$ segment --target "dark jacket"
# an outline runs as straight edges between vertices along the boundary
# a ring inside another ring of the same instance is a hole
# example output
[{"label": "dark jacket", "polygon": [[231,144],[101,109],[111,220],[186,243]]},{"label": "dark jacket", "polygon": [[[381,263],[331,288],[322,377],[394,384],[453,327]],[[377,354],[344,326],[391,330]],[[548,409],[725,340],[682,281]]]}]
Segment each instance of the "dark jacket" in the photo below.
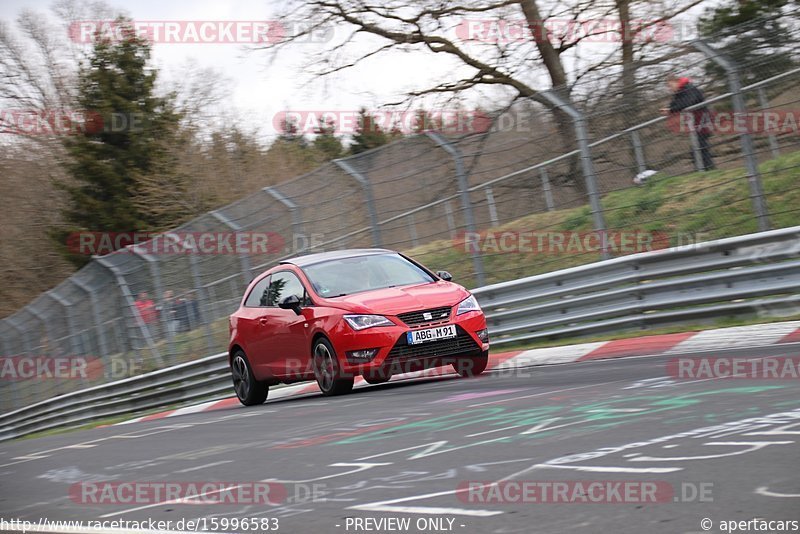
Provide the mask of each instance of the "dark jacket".
[{"label": "dark jacket", "polygon": [[[670,113],[679,113],[688,107],[701,103],[705,101],[702,91],[687,78],[680,79],[680,87],[678,91],[673,94],[669,107]],[[711,135],[712,131],[712,117],[706,105],[693,110],[695,130],[699,133]]]}]

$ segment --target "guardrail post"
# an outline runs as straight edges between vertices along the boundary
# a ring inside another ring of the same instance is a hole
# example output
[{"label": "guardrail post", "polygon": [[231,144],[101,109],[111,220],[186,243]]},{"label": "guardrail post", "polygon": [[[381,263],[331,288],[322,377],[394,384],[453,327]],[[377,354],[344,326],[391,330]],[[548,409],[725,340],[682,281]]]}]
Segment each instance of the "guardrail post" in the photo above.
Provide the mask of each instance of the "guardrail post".
[{"label": "guardrail post", "polygon": [[[771,150],[772,157],[776,158],[780,156],[780,148],[775,134],[771,130],[767,132],[769,145]],[[766,93],[763,87],[758,87],[757,92],[760,107],[765,112],[770,106]]]},{"label": "guardrail post", "polygon": [[[292,221],[292,230],[294,234],[291,245],[292,249],[298,238],[303,237],[311,237],[309,236],[303,236],[303,223],[300,208],[297,204],[279,191],[272,187],[265,187],[261,190],[269,195],[288,209],[290,213]],[[291,250],[295,253],[305,250],[305,244],[309,239],[303,239],[304,244],[303,249],[297,251]]]},{"label": "guardrail post", "polygon": [[373,247],[382,248],[382,239],[379,221],[372,189],[371,183],[368,178],[355,169],[344,159],[336,159],[332,161],[338,166],[347,174],[351,176],[361,185],[367,206],[372,232]]},{"label": "guardrail post", "polygon": [[[242,274],[244,282],[245,289],[253,278],[253,274],[249,257],[246,253],[239,253]],[[232,221],[225,215],[218,210],[213,210],[211,215],[235,233],[241,231],[243,227]]]},{"label": "guardrail post", "polygon": [[645,172],[647,169],[642,142],[638,130],[631,130],[630,136],[636,162],[637,174]]},{"label": "guardrail post", "polygon": [[546,205],[548,211],[555,211],[555,206],[554,201],[552,193],[551,185],[546,167],[540,167],[540,177],[542,184]]},{"label": "guardrail post", "polygon": [[[124,276],[115,265],[105,258],[96,256],[94,259],[99,265],[109,270],[116,281],[125,302],[131,314],[134,324],[133,329],[139,330],[146,345],[155,359],[163,366],[164,362],[156,346],[151,334],[150,330],[141,317],[136,307],[134,299],[126,280]],[[136,343],[136,338],[131,333],[131,326],[129,325],[126,329],[131,347],[138,356],[141,364],[144,361],[141,355],[141,348],[139,343]]]},{"label": "guardrail post", "polygon": [[[765,231],[770,229],[768,214],[752,138],[749,132],[745,129],[739,134],[743,155],[747,169],[750,194],[758,224],[759,231]],[[724,69],[726,73],[734,111],[737,115],[742,117],[746,116],[746,108],[741,88],[741,84],[736,64],[731,60],[702,40],[695,40],[691,44],[707,57]]]},{"label": "guardrail post", "polygon": [[96,296],[89,286],[82,282],[81,282],[73,276],[68,279],[75,286],[82,291],[86,293],[89,298],[91,307],[93,320],[97,334],[98,343],[103,359],[109,355],[109,349],[105,332],[100,315]]},{"label": "guardrail post", "polygon": [[[476,229],[469,190],[469,186],[463,163],[463,159],[460,150],[438,132],[428,131],[425,134],[449,154],[454,160],[456,176],[459,186],[466,231],[473,235],[476,233]],[[475,247],[471,247],[471,252],[473,267],[475,274],[477,287],[485,285],[485,274],[482,260],[479,251],[475,250]]]},{"label": "guardrail post", "polygon": [[499,220],[497,212],[495,199],[493,194],[493,190],[491,186],[484,187],[487,200],[490,220],[493,227],[499,226]]},{"label": "guardrail post", "polygon": [[589,144],[585,117],[579,111],[553,91],[545,91],[540,94],[556,107],[568,114],[573,120],[577,144],[581,155],[581,161],[595,229],[601,235],[602,247],[602,256],[605,260],[610,257],[606,233],[606,224],[597,185],[597,180]]}]

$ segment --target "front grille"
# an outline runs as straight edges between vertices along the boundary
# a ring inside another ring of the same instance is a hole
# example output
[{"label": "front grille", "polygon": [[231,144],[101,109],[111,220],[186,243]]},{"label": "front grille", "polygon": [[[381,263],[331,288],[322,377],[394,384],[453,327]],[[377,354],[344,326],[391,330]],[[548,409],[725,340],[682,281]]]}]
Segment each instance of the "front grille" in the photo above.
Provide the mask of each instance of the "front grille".
[{"label": "front grille", "polygon": [[424,326],[433,325],[446,322],[449,320],[452,311],[452,307],[443,307],[431,309],[409,312],[398,314],[398,318],[406,324],[410,326]]},{"label": "front grille", "polygon": [[389,362],[404,362],[410,360],[451,356],[461,356],[476,355],[480,353],[481,349],[473,340],[462,328],[457,326],[457,336],[451,339],[439,340],[420,344],[408,345],[406,335],[401,336],[388,355],[386,361]]}]

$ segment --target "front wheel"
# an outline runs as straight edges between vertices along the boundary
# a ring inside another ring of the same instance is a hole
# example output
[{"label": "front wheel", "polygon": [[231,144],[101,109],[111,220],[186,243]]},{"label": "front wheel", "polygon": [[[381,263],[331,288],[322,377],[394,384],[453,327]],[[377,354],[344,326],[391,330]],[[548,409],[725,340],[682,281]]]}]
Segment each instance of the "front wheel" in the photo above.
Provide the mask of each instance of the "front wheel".
[{"label": "front wheel", "polygon": [[256,380],[253,374],[247,358],[242,350],[237,350],[233,355],[231,362],[231,371],[234,389],[239,400],[243,405],[248,406],[258,405],[264,403],[268,395],[269,386]]},{"label": "front wheel", "polygon": [[453,367],[458,374],[463,377],[470,377],[477,376],[484,372],[488,365],[488,351],[484,351],[480,356],[471,357],[459,359],[457,362],[453,363]]},{"label": "front wheel", "polygon": [[313,369],[319,387],[323,394],[327,396],[339,395],[347,393],[352,390],[354,383],[354,377],[350,376],[348,377],[344,376],[333,348],[329,341],[324,338],[320,338],[315,344],[313,350]]},{"label": "front wheel", "polygon": [[372,385],[382,384],[388,382],[392,378],[392,374],[391,370],[387,369],[380,369],[380,370],[364,374],[363,377],[366,382]]}]

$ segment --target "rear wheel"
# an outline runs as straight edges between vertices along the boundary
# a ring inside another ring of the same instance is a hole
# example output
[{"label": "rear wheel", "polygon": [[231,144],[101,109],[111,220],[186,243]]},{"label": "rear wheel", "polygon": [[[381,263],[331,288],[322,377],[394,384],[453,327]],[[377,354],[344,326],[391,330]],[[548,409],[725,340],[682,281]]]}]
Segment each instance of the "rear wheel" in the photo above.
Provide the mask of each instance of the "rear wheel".
[{"label": "rear wheel", "polygon": [[333,347],[326,338],[320,338],[315,344],[313,350],[313,366],[316,379],[320,389],[324,395],[329,396],[345,394],[352,390],[354,382],[354,377],[344,377]]},{"label": "rear wheel", "polygon": [[463,377],[470,377],[477,376],[484,372],[488,365],[488,351],[484,351],[480,356],[459,359],[453,366],[456,372]]},{"label": "rear wheel", "polygon": [[231,371],[234,389],[239,400],[243,405],[248,406],[262,404],[267,398],[269,389],[268,385],[255,379],[248,361],[242,350],[237,350],[233,355],[231,362]]}]

